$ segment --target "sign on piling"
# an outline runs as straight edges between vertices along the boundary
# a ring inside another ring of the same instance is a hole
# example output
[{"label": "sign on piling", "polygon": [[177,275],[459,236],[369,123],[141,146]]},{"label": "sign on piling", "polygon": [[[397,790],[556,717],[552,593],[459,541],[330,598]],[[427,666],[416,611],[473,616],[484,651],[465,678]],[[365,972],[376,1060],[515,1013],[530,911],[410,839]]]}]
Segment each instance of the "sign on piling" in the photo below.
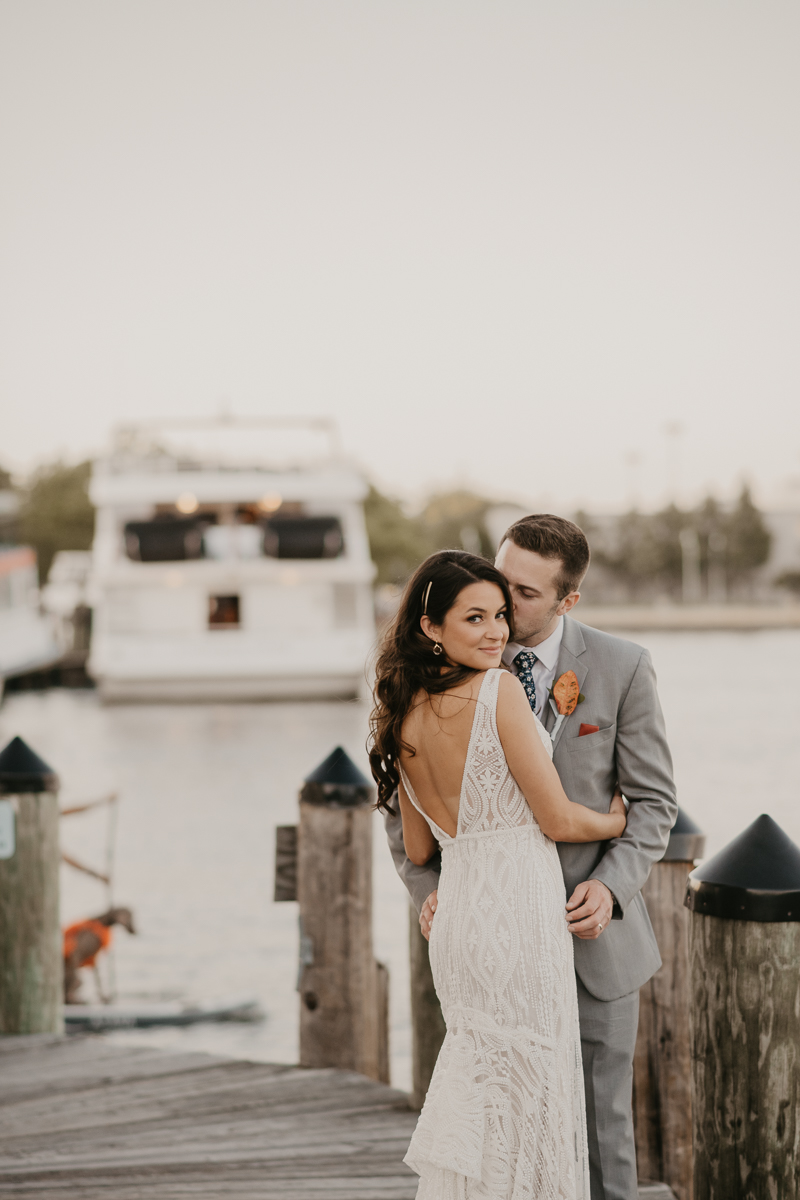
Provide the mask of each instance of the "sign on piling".
[{"label": "sign on piling", "polygon": [[690,909],[689,944],[691,983],[691,1047],[693,1078],[694,1200],[797,1200],[800,1196],[800,1157],[795,1149],[800,1141],[800,850],[768,815],[762,815],[727,847],[689,876],[685,905]]},{"label": "sign on piling", "polygon": [[59,897],[58,780],[52,769],[17,736],[0,752],[0,790],[2,811],[0,841],[0,1035],[18,1034],[57,1033],[62,1031],[63,964],[59,918]]}]

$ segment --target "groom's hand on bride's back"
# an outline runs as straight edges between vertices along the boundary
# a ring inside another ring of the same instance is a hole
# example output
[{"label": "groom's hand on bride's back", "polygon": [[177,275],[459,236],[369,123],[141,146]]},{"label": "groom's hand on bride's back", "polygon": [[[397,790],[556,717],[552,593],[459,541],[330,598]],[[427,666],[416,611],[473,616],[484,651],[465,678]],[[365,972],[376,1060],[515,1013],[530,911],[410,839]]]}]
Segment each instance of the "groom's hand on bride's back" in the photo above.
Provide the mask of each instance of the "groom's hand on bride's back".
[{"label": "groom's hand on bride's back", "polygon": [[420,927],[424,937],[429,940],[433,918],[437,907],[437,892],[435,889],[425,901],[422,907],[419,918]]},{"label": "groom's hand on bride's back", "polygon": [[570,932],[583,940],[593,940],[599,937],[612,919],[614,899],[610,889],[599,880],[591,879],[577,885],[566,907],[567,922]]}]

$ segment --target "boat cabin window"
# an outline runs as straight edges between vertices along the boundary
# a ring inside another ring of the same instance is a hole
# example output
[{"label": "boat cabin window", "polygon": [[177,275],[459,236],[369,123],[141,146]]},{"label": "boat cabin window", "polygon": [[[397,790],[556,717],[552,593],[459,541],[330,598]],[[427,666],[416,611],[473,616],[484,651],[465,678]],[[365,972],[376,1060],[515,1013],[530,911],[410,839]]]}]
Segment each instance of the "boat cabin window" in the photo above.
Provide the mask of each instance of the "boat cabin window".
[{"label": "boat cabin window", "polygon": [[267,555],[282,559],[317,559],[338,557],[344,550],[344,539],[340,521],[337,517],[276,516],[265,520],[264,548]]},{"label": "boat cabin window", "polygon": [[188,518],[159,511],[152,520],[128,522],[124,528],[125,553],[130,560],[145,562],[168,562],[203,558],[221,561],[266,557],[301,560],[327,559],[340,556],[344,550],[344,538],[340,519],[334,516],[309,516],[291,511],[256,520],[245,506],[236,511],[236,519],[220,521],[219,514],[210,507]]},{"label": "boat cabin window", "polygon": [[126,556],[134,561],[151,562],[180,561],[202,557],[203,544],[202,530],[195,518],[160,518],[150,521],[127,522],[124,531]]},{"label": "boat cabin window", "polygon": [[209,628],[238,628],[240,621],[240,599],[238,595],[229,595],[225,596],[209,596]]}]

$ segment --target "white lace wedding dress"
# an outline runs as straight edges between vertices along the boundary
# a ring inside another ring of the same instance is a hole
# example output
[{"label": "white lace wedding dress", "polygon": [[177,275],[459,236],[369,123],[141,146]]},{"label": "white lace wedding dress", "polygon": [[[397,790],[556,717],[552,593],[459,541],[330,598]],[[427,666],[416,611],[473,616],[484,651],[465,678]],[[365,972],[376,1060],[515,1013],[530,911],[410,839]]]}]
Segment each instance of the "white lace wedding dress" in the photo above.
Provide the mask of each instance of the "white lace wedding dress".
[{"label": "white lace wedding dress", "polygon": [[[430,944],[431,970],[448,1029],[405,1161],[421,1177],[416,1200],[589,1200],[589,1177],[577,1001],[571,938],[565,921],[565,889],[555,843],[545,837],[508,768],[497,731],[496,708],[501,669],[487,670],[479,692],[463,778],[456,836],[450,837],[425,816],[442,849],[442,872]],[[423,812],[404,772],[403,783],[411,802]],[[549,734],[539,725],[541,738],[552,756]]]}]

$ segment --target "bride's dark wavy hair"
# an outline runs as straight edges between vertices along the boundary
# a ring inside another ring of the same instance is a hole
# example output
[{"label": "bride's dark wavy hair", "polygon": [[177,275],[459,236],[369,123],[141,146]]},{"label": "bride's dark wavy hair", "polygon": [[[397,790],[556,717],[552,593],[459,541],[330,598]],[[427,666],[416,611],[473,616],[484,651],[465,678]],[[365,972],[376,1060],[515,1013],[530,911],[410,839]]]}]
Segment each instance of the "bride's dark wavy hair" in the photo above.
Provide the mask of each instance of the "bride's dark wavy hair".
[{"label": "bride's dark wavy hair", "polygon": [[373,691],[374,705],[371,715],[368,751],[371,770],[377,785],[377,807],[392,812],[390,800],[399,783],[398,759],[401,748],[413,755],[414,749],[402,740],[401,730],[416,695],[421,689],[430,694],[441,693],[471,678],[477,671],[432,653],[434,642],[422,632],[420,618],[426,614],[435,625],[441,625],[463,589],[473,583],[487,581],[499,586],[505,601],[509,635],[513,639],[513,606],[506,578],[489,562],[478,556],[459,550],[445,550],[429,556],[417,570],[407,585],[396,617],[383,637],[376,666],[376,680]]}]

